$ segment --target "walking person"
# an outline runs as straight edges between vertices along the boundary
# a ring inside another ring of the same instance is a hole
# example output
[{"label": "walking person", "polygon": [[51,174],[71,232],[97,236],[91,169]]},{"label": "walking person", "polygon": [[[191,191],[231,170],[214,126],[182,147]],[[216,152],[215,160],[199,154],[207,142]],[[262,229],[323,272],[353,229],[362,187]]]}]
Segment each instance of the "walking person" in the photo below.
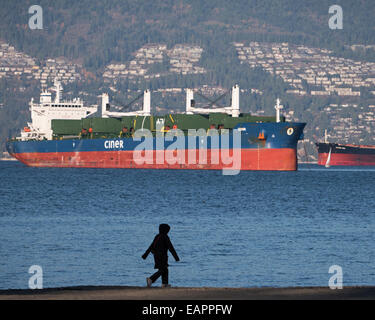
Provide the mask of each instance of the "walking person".
[{"label": "walking person", "polygon": [[146,259],[150,252],[154,255],[155,264],[154,268],[159,270],[150,277],[146,279],[147,283],[147,287],[151,287],[152,283],[154,283],[161,275],[162,279],[162,287],[170,287],[168,279],[168,249],[171,253],[177,262],[180,260],[167,234],[170,230],[170,226],[167,224],[159,224],[159,234],[156,235],[153,241],[150,246],[142,256],[143,259]]}]

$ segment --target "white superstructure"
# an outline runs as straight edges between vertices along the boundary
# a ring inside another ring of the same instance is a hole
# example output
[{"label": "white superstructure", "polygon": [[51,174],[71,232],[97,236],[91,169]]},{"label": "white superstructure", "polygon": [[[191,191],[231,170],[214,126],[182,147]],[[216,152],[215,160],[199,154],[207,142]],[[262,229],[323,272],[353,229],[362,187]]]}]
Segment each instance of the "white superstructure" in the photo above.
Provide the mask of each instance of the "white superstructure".
[{"label": "white superstructure", "polygon": [[62,87],[59,81],[55,80],[52,90],[56,92],[54,100],[52,100],[51,91],[43,90],[40,95],[40,99],[39,103],[35,102],[33,98],[32,98],[30,103],[31,121],[21,132],[20,140],[29,140],[33,139],[40,140],[44,139],[51,140],[52,138],[51,120],[55,119],[72,120],[79,120],[97,112],[97,106],[89,106],[87,107],[83,105],[83,101],[78,98],[76,98],[71,101],[61,100]]}]

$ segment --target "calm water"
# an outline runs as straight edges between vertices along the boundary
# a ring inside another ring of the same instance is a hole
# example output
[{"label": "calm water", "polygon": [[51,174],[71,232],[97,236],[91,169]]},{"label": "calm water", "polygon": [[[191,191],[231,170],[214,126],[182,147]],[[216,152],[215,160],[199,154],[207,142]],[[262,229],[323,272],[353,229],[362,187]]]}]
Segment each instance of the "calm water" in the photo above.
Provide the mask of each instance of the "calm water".
[{"label": "calm water", "polygon": [[196,171],[29,168],[17,162],[0,162],[0,288],[28,288],[28,270],[31,265],[40,265],[43,269],[43,287],[83,285],[145,285],[145,277],[154,271],[152,256],[145,261],[140,258],[152,240],[160,223],[171,224],[170,237],[182,261],[177,264],[170,255],[170,283],[177,286],[221,286],[242,287],[265,286],[327,286],[330,275],[327,271],[331,265],[341,265],[344,273],[344,285],[375,284],[375,168],[326,168],[310,165],[301,165],[298,172],[242,172],[236,176],[222,176],[220,171]]}]

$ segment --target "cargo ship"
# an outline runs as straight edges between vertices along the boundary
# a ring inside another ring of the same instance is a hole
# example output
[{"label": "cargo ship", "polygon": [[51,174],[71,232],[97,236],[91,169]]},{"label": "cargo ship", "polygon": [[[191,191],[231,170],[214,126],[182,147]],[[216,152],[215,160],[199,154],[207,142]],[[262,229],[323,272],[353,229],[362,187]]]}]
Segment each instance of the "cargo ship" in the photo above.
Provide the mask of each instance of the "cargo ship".
[{"label": "cargo ship", "polygon": [[340,144],[336,143],[329,143],[327,139],[327,133],[325,133],[325,141],[316,143],[318,150],[318,164],[323,165],[327,167],[334,166],[371,166],[375,165],[375,146],[367,145]]},{"label": "cargo ship", "polygon": [[30,107],[32,121],[21,132],[21,136],[7,141],[7,149],[10,155],[29,166],[36,167],[132,168],[165,169],[214,169],[226,171],[253,170],[271,170],[290,171],[297,170],[297,142],[302,139],[305,123],[286,122],[280,111],[283,107],[278,98],[275,106],[276,116],[257,116],[240,112],[239,96],[240,90],[238,84],[228,91],[231,95],[231,105],[226,107],[217,106],[217,100],[212,101],[205,107],[195,107],[194,90],[186,88],[186,112],[161,115],[151,115],[151,93],[147,89],[135,100],[143,98],[143,110],[123,112],[112,108],[109,102],[109,95],[105,93],[101,95],[101,102],[98,106],[84,107],[80,100],[60,101],[62,88],[59,82],[55,82],[56,97],[52,100],[51,92],[43,91],[38,104],[31,100]]}]

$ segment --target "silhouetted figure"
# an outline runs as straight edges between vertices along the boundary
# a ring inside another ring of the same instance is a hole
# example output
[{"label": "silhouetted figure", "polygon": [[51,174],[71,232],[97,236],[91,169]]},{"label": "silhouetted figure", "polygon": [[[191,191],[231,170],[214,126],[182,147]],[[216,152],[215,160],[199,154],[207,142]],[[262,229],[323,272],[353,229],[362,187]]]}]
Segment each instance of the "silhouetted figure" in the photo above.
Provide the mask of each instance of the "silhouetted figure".
[{"label": "silhouetted figure", "polygon": [[153,241],[150,246],[142,256],[143,259],[146,259],[150,252],[154,255],[155,264],[154,268],[159,270],[150,277],[146,279],[148,288],[161,276],[162,278],[162,287],[171,287],[168,283],[168,250],[171,252],[176,261],[180,260],[167,234],[169,233],[170,227],[168,224],[159,224],[159,234],[155,236]]}]

